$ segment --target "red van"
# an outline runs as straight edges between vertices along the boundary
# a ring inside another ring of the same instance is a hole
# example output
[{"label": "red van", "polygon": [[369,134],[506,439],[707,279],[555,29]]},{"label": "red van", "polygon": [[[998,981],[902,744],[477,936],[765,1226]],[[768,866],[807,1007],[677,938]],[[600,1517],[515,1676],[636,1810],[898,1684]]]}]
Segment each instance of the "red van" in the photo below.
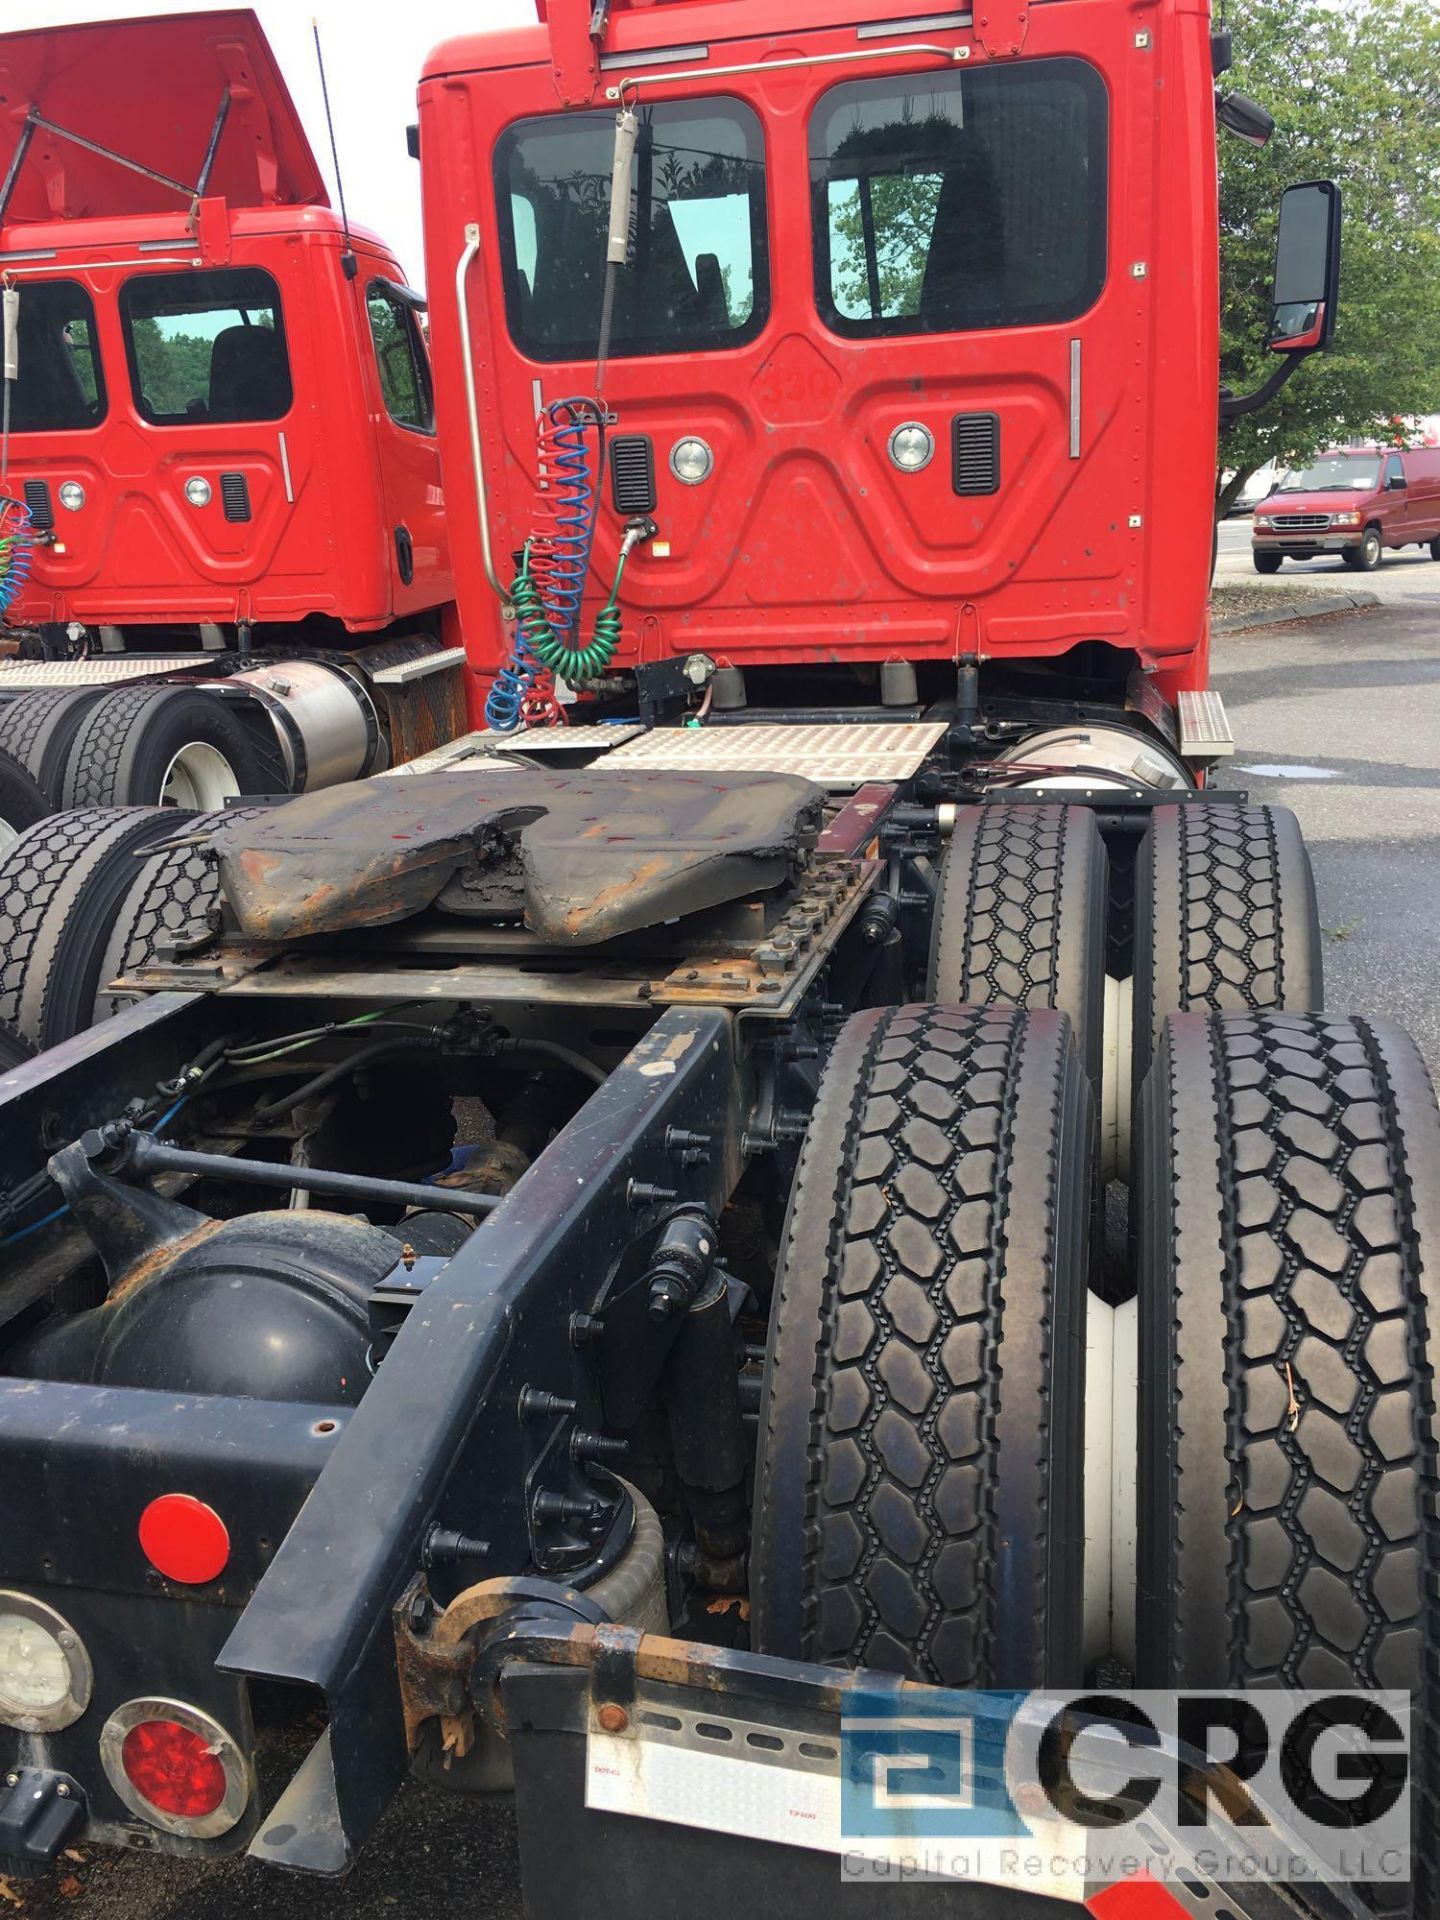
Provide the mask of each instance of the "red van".
[{"label": "red van", "polygon": [[1350,568],[1369,572],[1379,565],[1383,550],[1421,544],[1440,561],[1440,447],[1398,451],[1332,451],[1320,455],[1306,467],[1286,474],[1277,488],[1254,509],[1252,560],[1257,573],[1274,574],[1284,559],[1304,560],[1337,551]]}]

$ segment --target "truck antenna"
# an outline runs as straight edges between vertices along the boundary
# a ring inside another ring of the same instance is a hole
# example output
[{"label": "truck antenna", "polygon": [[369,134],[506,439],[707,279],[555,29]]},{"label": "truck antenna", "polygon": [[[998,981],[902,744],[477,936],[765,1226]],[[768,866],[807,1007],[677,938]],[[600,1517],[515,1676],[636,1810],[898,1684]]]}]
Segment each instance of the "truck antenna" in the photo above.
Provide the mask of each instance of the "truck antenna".
[{"label": "truck antenna", "polygon": [[328,87],[318,19],[312,15],[312,28],[333,166],[337,185],[344,242],[341,263],[346,279],[354,279],[358,269],[358,261],[351,245],[342,176],[338,158],[338,151],[328,92]]}]

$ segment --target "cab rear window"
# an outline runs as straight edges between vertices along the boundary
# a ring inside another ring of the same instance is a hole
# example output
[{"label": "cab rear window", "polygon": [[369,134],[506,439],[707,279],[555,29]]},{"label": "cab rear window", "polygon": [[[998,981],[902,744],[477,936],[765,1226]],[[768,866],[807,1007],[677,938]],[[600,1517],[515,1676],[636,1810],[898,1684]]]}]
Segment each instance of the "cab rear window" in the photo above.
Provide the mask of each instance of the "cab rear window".
[{"label": "cab rear window", "polygon": [[258,268],[232,268],[137,276],[124,284],[120,303],[135,406],[144,418],[159,425],[262,421],[281,418],[291,407],[293,394],[278,286],[268,273]]},{"label": "cab rear window", "polygon": [[[635,153],[630,262],[619,274],[610,352],[617,357],[734,347],[758,334],[768,311],[763,139],[758,117],[740,101],[710,98],[700,102],[644,105]],[[508,129],[497,146],[495,169],[508,324],[517,346],[539,360],[586,360],[596,356],[603,293],[615,118],[614,112],[559,115],[523,121]]]},{"label": "cab rear window", "polygon": [[1051,323],[1076,317],[1093,303],[1105,280],[1107,103],[1103,81],[1090,65],[1075,59],[1038,59],[1015,66],[839,85],[823,96],[811,121],[810,146],[817,302],[823,321],[838,334],[855,337],[951,332]]},{"label": "cab rear window", "polygon": [[78,281],[28,281],[21,284],[18,317],[18,377],[11,389],[10,427],[12,433],[77,430],[96,426],[106,415],[106,398],[102,367],[96,340],[95,310],[89,294]]}]

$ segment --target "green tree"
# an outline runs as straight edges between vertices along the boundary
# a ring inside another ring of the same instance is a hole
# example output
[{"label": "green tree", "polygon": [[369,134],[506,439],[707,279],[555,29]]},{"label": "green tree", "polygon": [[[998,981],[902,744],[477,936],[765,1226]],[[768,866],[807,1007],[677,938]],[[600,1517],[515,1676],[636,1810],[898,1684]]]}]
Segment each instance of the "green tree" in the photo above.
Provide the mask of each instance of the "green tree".
[{"label": "green tree", "polygon": [[162,330],[157,319],[137,316],[131,328],[141,390],[152,411],[163,416],[183,415],[190,403],[208,396],[210,360],[213,344],[212,338]]},{"label": "green tree", "polygon": [[[934,113],[918,114],[909,100],[896,119],[874,129],[858,125],[839,140],[834,157],[834,174],[828,185],[832,293],[841,312],[852,317],[892,317],[917,311],[944,172],[954,157],[957,129],[946,116]],[[866,241],[867,217],[874,239],[874,288]]]},{"label": "green tree", "polygon": [[1274,369],[1275,357],[1264,349],[1278,204],[1284,185],[1312,178],[1335,178],[1344,201],[1341,289],[1335,347],[1303,364],[1271,406],[1227,425],[1219,456],[1231,479],[1217,479],[1217,512],[1226,510],[1251,473],[1271,459],[1293,461],[1356,437],[1393,438],[1397,418],[1440,410],[1440,10],[1429,0],[1236,0],[1230,11],[1237,65],[1222,81],[1257,99],[1277,117],[1277,131],[1266,149],[1254,149],[1221,130],[1221,378],[1236,394],[1254,389]]}]

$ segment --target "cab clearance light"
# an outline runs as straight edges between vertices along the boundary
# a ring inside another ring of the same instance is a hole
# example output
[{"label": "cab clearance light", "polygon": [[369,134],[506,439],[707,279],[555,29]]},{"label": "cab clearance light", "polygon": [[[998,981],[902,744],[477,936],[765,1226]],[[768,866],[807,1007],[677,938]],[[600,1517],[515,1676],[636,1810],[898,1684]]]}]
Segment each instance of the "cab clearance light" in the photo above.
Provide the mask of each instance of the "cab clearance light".
[{"label": "cab clearance light", "polygon": [[90,1659],[78,1635],[55,1609],[23,1593],[0,1590],[0,1723],[24,1732],[43,1733],[61,1730],[81,1717],[89,1703],[93,1682]]},{"label": "cab clearance light", "polygon": [[185,1703],[161,1698],[132,1700],[114,1711],[100,1734],[100,1758],[109,1783],[127,1808],[161,1830],[191,1838],[213,1838],[230,1830],[239,1820],[250,1798],[249,1772],[238,1744],[212,1716]]},{"label": "cab clearance light", "polygon": [[167,1579],[186,1585],[200,1585],[216,1580],[227,1564],[231,1553],[231,1539],[224,1521],[211,1507],[188,1493],[167,1493],[150,1502],[140,1517],[139,1536],[141,1548],[151,1565]]}]

